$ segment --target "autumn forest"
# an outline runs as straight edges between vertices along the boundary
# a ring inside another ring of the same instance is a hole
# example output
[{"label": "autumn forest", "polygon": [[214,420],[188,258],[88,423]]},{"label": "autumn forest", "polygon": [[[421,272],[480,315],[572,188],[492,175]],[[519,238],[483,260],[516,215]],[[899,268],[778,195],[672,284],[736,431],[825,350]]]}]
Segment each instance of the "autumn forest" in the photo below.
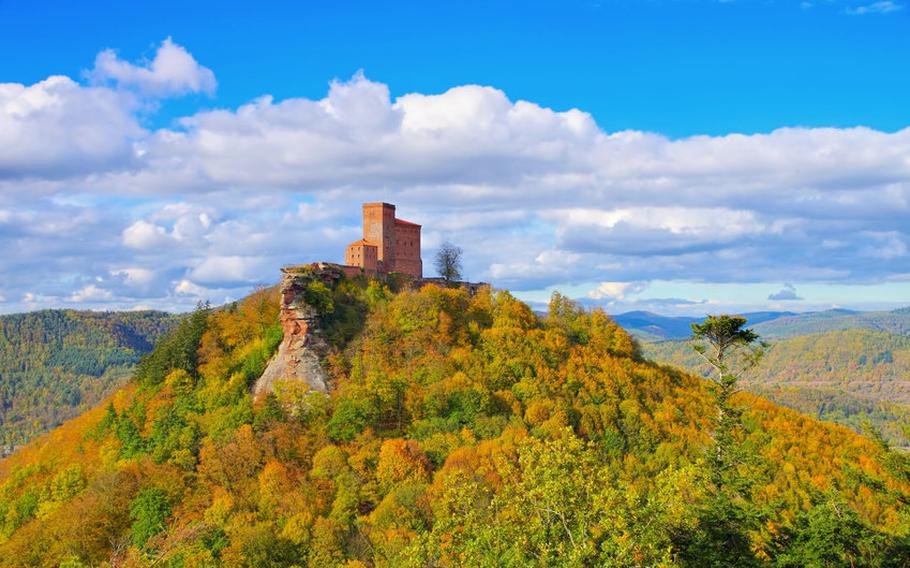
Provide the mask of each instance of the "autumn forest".
[{"label": "autumn forest", "polygon": [[327,395],[288,380],[256,400],[250,390],[281,341],[278,290],[268,288],[218,310],[200,306],[144,357],[129,383],[91,410],[34,441],[0,463],[0,566],[348,566],[910,566],[910,458],[876,435],[862,436],[844,427],[817,421],[735,388],[722,398],[715,382],[646,360],[631,337],[600,310],[589,311],[557,293],[543,318],[507,292],[485,288],[473,295],[460,288],[429,285],[415,291],[375,280],[345,279],[330,287],[314,281],[308,291],[332,349],[323,364],[331,384]]}]

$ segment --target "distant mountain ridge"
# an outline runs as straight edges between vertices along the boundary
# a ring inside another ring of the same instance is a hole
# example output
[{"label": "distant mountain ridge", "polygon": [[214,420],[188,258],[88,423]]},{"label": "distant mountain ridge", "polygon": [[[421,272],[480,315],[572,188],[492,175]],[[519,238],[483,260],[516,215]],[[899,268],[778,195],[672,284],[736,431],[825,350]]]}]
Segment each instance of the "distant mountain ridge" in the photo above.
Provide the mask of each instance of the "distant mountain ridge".
[{"label": "distant mountain ridge", "polygon": [[[691,324],[702,322],[705,317],[677,316],[666,316],[647,311],[632,311],[611,316],[619,325],[632,334],[642,340],[649,341],[657,341],[688,338],[692,333]],[[800,315],[793,312],[762,311],[743,314],[749,321],[750,326],[784,317],[790,317]]]},{"label": "distant mountain ridge", "polygon": [[[910,306],[890,311],[877,311],[863,312],[837,308],[823,311],[799,313],[784,311],[747,312],[741,315],[747,318],[749,326],[766,339],[785,338],[838,330],[865,329],[910,336]],[[631,311],[611,316],[615,321],[634,336],[643,341],[659,341],[685,339],[691,335],[691,324],[703,321],[704,317],[678,316],[666,316],[646,311]]]},{"label": "distant mountain ridge", "polygon": [[910,335],[910,308],[903,308],[891,311],[879,311],[863,312],[839,309],[784,316],[771,321],[754,322],[755,331],[767,338],[786,338],[833,331],[859,329],[878,331],[899,335]]},{"label": "distant mountain ridge", "polygon": [[640,339],[655,341],[682,338],[691,334],[691,324],[699,322],[704,318],[677,316],[663,316],[649,311],[632,311],[612,316],[613,320],[624,329]]}]

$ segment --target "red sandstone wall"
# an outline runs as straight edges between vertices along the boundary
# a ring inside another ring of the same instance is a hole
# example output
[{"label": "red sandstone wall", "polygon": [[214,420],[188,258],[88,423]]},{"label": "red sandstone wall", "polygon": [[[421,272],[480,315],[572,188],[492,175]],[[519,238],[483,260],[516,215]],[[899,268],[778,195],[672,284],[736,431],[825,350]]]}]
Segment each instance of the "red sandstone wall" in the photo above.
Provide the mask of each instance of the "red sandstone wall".
[{"label": "red sandstone wall", "polygon": [[395,206],[387,203],[364,203],[363,208],[363,239],[378,245],[378,261],[392,263],[395,256],[394,238],[395,216]]},{"label": "red sandstone wall", "polygon": [[377,247],[361,242],[349,244],[345,252],[345,264],[347,265],[360,267],[369,271],[376,271],[378,267],[378,252]]},{"label": "red sandstone wall", "polygon": [[420,235],[420,226],[409,224],[396,223],[395,228],[395,251],[396,253],[393,270],[397,272],[405,273],[418,278],[422,277],[422,269]]},{"label": "red sandstone wall", "polygon": [[352,243],[345,251],[345,264],[352,266],[361,267],[368,271],[383,272],[401,272],[418,278],[422,278],[422,268],[420,234],[421,229],[419,225],[395,219],[395,205],[384,203],[363,203],[363,240],[376,245],[375,247],[363,242]]}]

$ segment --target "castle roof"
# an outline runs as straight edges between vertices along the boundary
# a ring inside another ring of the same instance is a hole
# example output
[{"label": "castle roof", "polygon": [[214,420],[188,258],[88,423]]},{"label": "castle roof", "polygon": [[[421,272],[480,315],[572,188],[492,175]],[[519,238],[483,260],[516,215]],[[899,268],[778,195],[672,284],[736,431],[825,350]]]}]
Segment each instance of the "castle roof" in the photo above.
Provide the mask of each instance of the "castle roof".
[{"label": "castle roof", "polygon": [[349,247],[350,246],[357,246],[355,245],[368,246],[376,247],[378,246],[374,243],[364,239],[360,239],[360,240],[350,243]]},{"label": "castle roof", "polygon": [[396,224],[404,225],[406,226],[421,227],[421,225],[408,221],[396,218],[395,221]]}]

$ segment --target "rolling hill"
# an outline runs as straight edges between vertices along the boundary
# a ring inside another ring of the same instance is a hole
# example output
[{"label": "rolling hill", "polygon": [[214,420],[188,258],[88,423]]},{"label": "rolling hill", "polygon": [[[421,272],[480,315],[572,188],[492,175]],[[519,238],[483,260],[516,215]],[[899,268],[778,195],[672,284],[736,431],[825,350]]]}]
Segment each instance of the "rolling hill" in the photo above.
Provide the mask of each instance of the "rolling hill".
[{"label": "rolling hill", "polygon": [[142,355],[151,351],[159,336],[176,327],[177,317],[161,312],[95,312],[64,310],[48,310],[21,314],[0,316],[0,455],[94,406],[114,388],[124,383]]},{"label": "rolling hill", "polygon": [[755,321],[754,330],[769,339],[785,338],[836,331],[851,330],[869,330],[898,335],[910,335],[910,308],[902,308],[894,311],[860,312],[845,310],[832,310],[784,316],[770,321]]},{"label": "rolling hill", "polygon": [[[878,324],[900,321],[885,314],[848,314],[845,321],[838,316],[827,314],[798,326],[783,319],[754,326],[755,331],[771,337],[784,337],[772,341],[769,350],[759,365],[744,376],[742,387],[821,419],[839,422],[859,431],[867,420],[883,431],[890,441],[904,445],[908,442],[900,430],[910,411],[910,337],[867,328],[844,329],[791,337],[785,336],[797,329],[813,329],[836,320],[836,326],[847,325],[846,321]],[[704,375],[709,371],[685,340],[643,344],[644,352],[653,359],[674,364]],[[770,323],[777,327],[769,330]]]},{"label": "rolling hill", "polygon": [[[190,315],[142,362],[133,380],[101,405],[45,435],[0,462],[0,565],[9,566],[239,566],[841,566],[907,566],[910,558],[910,465],[907,456],[840,426],[816,421],[744,392],[735,399],[739,417],[725,436],[718,436],[717,405],[706,380],[645,360],[630,336],[601,312],[589,312],[556,295],[544,320],[506,292],[436,287],[395,291],[376,281],[328,280],[316,269],[299,273],[280,304],[277,290],[265,290],[223,309]],[[287,325],[323,339],[326,393],[298,381],[276,380],[272,392],[254,400],[250,391],[282,342],[279,314]]]}]

